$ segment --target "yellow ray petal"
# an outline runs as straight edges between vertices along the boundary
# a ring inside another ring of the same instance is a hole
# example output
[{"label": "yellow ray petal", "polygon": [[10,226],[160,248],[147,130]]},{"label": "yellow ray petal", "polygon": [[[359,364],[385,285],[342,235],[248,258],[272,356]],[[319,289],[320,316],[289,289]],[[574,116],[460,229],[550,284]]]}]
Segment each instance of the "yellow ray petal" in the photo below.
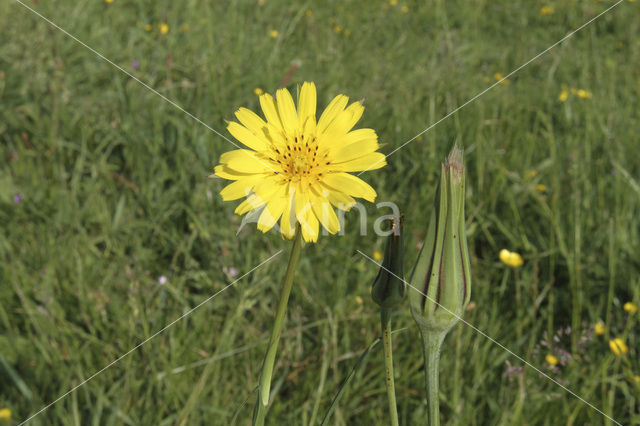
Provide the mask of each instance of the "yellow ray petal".
[{"label": "yellow ray petal", "polygon": [[265,173],[245,173],[239,172],[229,168],[225,165],[219,165],[214,167],[214,172],[215,176],[230,180],[236,180],[245,179],[252,176],[258,176],[265,177]]},{"label": "yellow ray petal", "polygon": [[247,196],[251,191],[253,187],[262,177],[251,177],[253,178],[239,180],[232,183],[228,185],[220,191],[223,201],[228,201],[238,199]]},{"label": "yellow ray petal", "polygon": [[261,214],[258,220],[257,228],[263,232],[266,232],[272,228],[281,216],[286,206],[288,199],[283,196],[276,196],[269,201],[264,210]]},{"label": "yellow ray petal", "polygon": [[258,182],[254,185],[253,191],[255,195],[266,202],[267,202],[279,191],[284,191],[285,186],[280,175],[271,175],[263,178]]},{"label": "yellow ray petal", "polygon": [[268,123],[269,123],[281,132],[282,132],[282,124],[279,117],[275,102],[273,98],[270,94],[264,94],[259,97],[261,107]]},{"label": "yellow ray petal", "polygon": [[235,209],[234,213],[238,215],[242,215],[257,208],[262,207],[265,203],[258,197],[252,194]]},{"label": "yellow ray petal", "polygon": [[240,121],[240,123],[248,129],[253,133],[259,136],[264,135],[264,129],[267,124],[265,121],[252,111],[246,108],[239,108],[235,113],[236,118]]},{"label": "yellow ray petal", "polygon": [[309,209],[305,216],[305,221],[301,222],[301,226],[302,234],[304,241],[309,242],[317,242],[318,237],[319,233],[319,223],[312,209]]},{"label": "yellow ray petal", "polygon": [[[348,143],[353,138],[344,138],[345,145],[340,148],[334,148],[335,153],[331,156],[334,162],[342,162],[349,161],[375,151],[379,148],[379,145],[374,131],[373,133],[373,137],[362,138],[354,142]],[[369,129],[360,129],[363,130],[371,130]]]},{"label": "yellow ray petal", "polygon": [[227,129],[235,138],[246,146],[256,151],[262,151],[268,149],[269,147],[268,141],[263,137],[259,137],[247,128],[235,122],[229,122]]},{"label": "yellow ray petal", "polygon": [[220,159],[220,163],[224,164],[227,167],[241,173],[263,173],[271,169],[267,164],[267,160],[258,157],[257,152],[243,149],[229,151],[221,155]]},{"label": "yellow ray petal", "polygon": [[384,154],[377,152],[372,152],[361,157],[345,162],[333,163],[329,166],[331,171],[356,172],[354,171],[373,170],[378,169],[386,165],[386,158]]},{"label": "yellow ray petal", "polygon": [[287,194],[285,207],[283,212],[280,225],[283,236],[289,239],[293,239],[295,232],[295,225],[296,221],[295,216],[295,191],[291,185],[287,184],[286,187]]},{"label": "yellow ray petal", "polygon": [[337,216],[329,201],[324,197],[314,194],[312,201],[313,212],[323,226],[330,234],[334,234],[340,230],[340,224]]},{"label": "yellow ray petal", "polygon": [[321,185],[323,189],[323,193],[326,193],[326,197],[332,205],[341,210],[348,211],[353,207],[356,203],[355,199],[348,195],[340,191],[334,189],[321,182]]},{"label": "yellow ray petal", "polygon": [[356,177],[347,173],[340,172],[336,173],[330,173],[323,177],[323,183],[337,191],[340,191],[352,196],[366,199],[368,201],[373,202],[377,195],[375,190],[369,185],[367,183]]},{"label": "yellow ray petal", "polygon": [[298,114],[299,122],[303,124],[306,123],[307,119],[312,117],[315,122],[316,108],[316,101],[317,97],[315,84],[312,82],[304,82],[302,86],[298,100]]},{"label": "yellow ray petal", "polygon": [[284,88],[278,90],[276,94],[277,106],[279,114],[284,129],[286,134],[291,135],[299,128],[299,124],[294,102],[288,90]]},{"label": "yellow ray petal", "polygon": [[357,123],[363,114],[364,108],[360,102],[355,102],[337,115],[324,131],[325,133],[333,135],[344,135]]},{"label": "yellow ray petal", "polygon": [[334,98],[326,108],[319,119],[317,128],[318,132],[323,133],[326,129],[337,116],[343,111],[347,104],[349,99],[346,95],[339,95]]}]

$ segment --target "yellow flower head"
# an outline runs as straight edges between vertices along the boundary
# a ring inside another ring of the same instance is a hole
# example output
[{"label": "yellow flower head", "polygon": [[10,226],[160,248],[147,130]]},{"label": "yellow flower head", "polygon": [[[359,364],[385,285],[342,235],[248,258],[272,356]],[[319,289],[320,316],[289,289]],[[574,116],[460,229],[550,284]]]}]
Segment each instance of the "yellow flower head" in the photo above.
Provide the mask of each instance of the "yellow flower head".
[{"label": "yellow flower head", "polygon": [[348,172],[377,169],[386,165],[385,156],[377,151],[379,147],[375,131],[371,129],[351,130],[363,114],[364,108],[359,101],[347,106],[349,98],[341,94],[335,97],[316,122],[316,86],[307,81],[301,87],[297,108],[288,89],[278,89],[275,99],[269,94],[260,95],[260,102],[266,121],[245,107],[234,113],[239,122],[230,122],[227,129],[238,140],[249,148],[230,151],[221,156],[219,165],[215,167],[215,176],[235,181],[220,191],[224,201],[248,198],[234,210],[240,215],[253,211],[260,231],[267,232],[280,218],[280,231],[285,238],[293,238],[296,224],[300,224],[304,241],[317,241],[320,223],[332,235],[340,230],[340,224],[334,209],[349,210],[355,203],[354,196],[373,202],[377,195],[374,189],[362,180]]},{"label": "yellow flower head", "polygon": [[153,29],[153,26],[150,24],[145,24],[144,29],[149,32]]},{"label": "yellow flower head", "polygon": [[381,261],[383,259],[383,255],[380,251],[376,250],[373,254],[373,259],[377,261]]},{"label": "yellow flower head", "polygon": [[113,0],[105,0],[106,4],[107,2],[108,4],[113,2]]},{"label": "yellow flower head", "polygon": [[272,38],[276,39],[279,35],[279,32],[278,31],[274,29],[275,30],[271,30],[269,34],[271,38]]},{"label": "yellow flower head", "polygon": [[504,77],[501,73],[497,72],[493,74],[493,76],[495,80],[500,82],[500,84],[506,85],[510,84],[510,81]]},{"label": "yellow flower head", "polygon": [[253,91],[256,96],[260,96],[265,93],[264,92],[261,88],[255,88],[254,91]]},{"label": "yellow flower head", "polygon": [[628,353],[628,347],[624,341],[620,338],[615,338],[611,340],[610,339],[609,345],[611,350],[614,354],[618,356],[623,355]]},{"label": "yellow flower head", "polygon": [[568,88],[564,85],[563,84],[562,90],[558,97],[558,99],[560,102],[564,102],[568,99],[569,93],[569,92]]},{"label": "yellow flower head", "polygon": [[536,183],[535,188],[538,192],[545,192],[547,190],[547,186],[543,184],[537,184]]},{"label": "yellow flower head", "polygon": [[543,15],[549,15],[554,13],[555,12],[555,8],[552,6],[550,6],[546,5],[548,6],[544,6],[540,9],[540,13]]},{"label": "yellow flower head", "polygon": [[627,302],[623,305],[623,309],[630,314],[635,314],[638,310],[638,306],[635,304],[631,302]]},{"label": "yellow flower head", "polygon": [[506,265],[515,268],[519,267],[523,265],[523,260],[520,254],[515,252],[511,252],[505,249],[502,249],[499,254],[500,260]]},{"label": "yellow flower head", "polygon": [[1,410],[0,408],[0,420],[11,420],[12,413],[10,409],[6,408],[2,408]]},{"label": "yellow flower head", "polygon": [[389,3],[392,6],[396,6],[398,4],[398,0],[390,0]]},{"label": "yellow flower head", "polygon": [[166,34],[169,32],[169,28],[168,24],[164,23],[161,23],[159,26],[160,33],[162,34]]},{"label": "yellow flower head", "polygon": [[598,321],[598,322],[594,324],[594,330],[595,334],[600,336],[605,334],[606,330],[605,324],[601,321]]},{"label": "yellow flower head", "polygon": [[545,358],[546,362],[550,365],[553,366],[557,365],[559,361],[558,358],[551,354],[547,354]]},{"label": "yellow flower head", "polygon": [[312,10],[308,9],[309,10],[306,10],[305,14],[307,17],[311,17],[313,14]]},{"label": "yellow flower head", "polygon": [[592,98],[592,93],[586,90],[582,89],[578,89],[576,92],[576,94],[579,98],[584,99],[588,99]]},{"label": "yellow flower head", "polygon": [[401,11],[404,13],[408,13],[409,11],[409,10],[408,6],[404,5],[401,7]]}]

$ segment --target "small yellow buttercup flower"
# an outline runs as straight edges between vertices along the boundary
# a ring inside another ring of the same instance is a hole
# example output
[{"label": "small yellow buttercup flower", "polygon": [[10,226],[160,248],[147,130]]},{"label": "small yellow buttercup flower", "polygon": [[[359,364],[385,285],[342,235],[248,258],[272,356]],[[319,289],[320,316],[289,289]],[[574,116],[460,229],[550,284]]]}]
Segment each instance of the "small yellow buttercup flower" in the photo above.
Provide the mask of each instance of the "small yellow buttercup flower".
[{"label": "small yellow buttercup flower", "polygon": [[279,36],[279,32],[278,31],[274,29],[275,30],[271,30],[269,34],[271,38],[275,39]]},{"label": "small yellow buttercup flower", "polygon": [[392,6],[396,6],[398,4],[398,0],[389,0],[389,4]]},{"label": "small yellow buttercup flower", "polygon": [[409,11],[409,10],[408,6],[404,5],[401,7],[401,11],[404,13],[408,13]]},{"label": "small yellow buttercup flower", "polygon": [[380,251],[376,250],[373,254],[373,259],[377,261],[381,261],[383,259],[383,255]]},{"label": "small yellow buttercup flower", "polygon": [[640,383],[640,375],[635,375],[637,376],[633,376],[635,377],[633,378],[636,383]]},{"label": "small yellow buttercup flower", "polygon": [[113,3],[113,0],[105,0],[105,3],[109,3],[107,4]]},{"label": "small yellow buttercup flower", "polygon": [[350,172],[378,169],[386,165],[385,156],[376,150],[380,147],[374,129],[352,129],[362,116],[364,108],[360,102],[354,102],[347,106],[349,98],[343,95],[336,96],[316,121],[316,86],[310,82],[305,82],[300,89],[297,107],[288,89],[278,89],[275,99],[269,94],[261,94],[260,102],[265,119],[243,107],[234,113],[239,122],[231,121],[226,129],[239,141],[248,147],[224,153],[215,169],[215,176],[234,181],[219,192],[225,202],[247,197],[234,212],[239,215],[251,212],[257,219],[257,228],[266,233],[280,220],[280,232],[284,238],[293,238],[296,224],[300,224],[304,241],[317,241],[321,224],[332,235],[340,230],[340,223],[333,207],[347,211],[356,204],[354,196],[373,202],[377,195],[373,188]]},{"label": "small yellow buttercup flower", "polygon": [[313,14],[312,10],[308,9],[309,10],[306,10],[305,14],[307,17],[311,17]]},{"label": "small yellow buttercup flower", "polygon": [[343,27],[339,25],[335,25],[333,28],[333,31],[337,34],[339,34],[341,31],[342,33]]},{"label": "small yellow buttercup flower", "polygon": [[148,32],[152,31],[153,27],[151,24],[146,24],[144,27],[144,29]]},{"label": "small yellow buttercup flower", "polygon": [[543,184],[537,184],[536,183],[535,188],[538,192],[545,192],[547,190],[547,186]]},{"label": "small yellow buttercup flower", "polygon": [[495,73],[494,73],[493,77],[495,80],[500,82],[500,84],[502,84],[506,85],[510,84],[510,81],[504,77],[501,73],[497,72]]},{"label": "small yellow buttercup flower", "polygon": [[167,34],[169,31],[169,25],[165,23],[161,23],[159,26],[160,33],[163,34]]},{"label": "small yellow buttercup flower", "polygon": [[0,420],[11,420],[12,413],[10,409],[6,408],[2,408],[1,410],[0,408]]},{"label": "small yellow buttercup flower", "polygon": [[535,170],[530,170],[532,171],[528,172],[526,176],[529,178],[533,178],[537,176],[538,174],[539,173]]},{"label": "small yellow buttercup flower", "polygon": [[606,327],[604,323],[601,321],[599,321],[594,324],[594,331],[596,335],[604,335],[606,331]]},{"label": "small yellow buttercup flower", "polygon": [[615,338],[611,340],[610,339],[609,345],[612,352],[617,356],[623,355],[628,353],[629,349],[625,342],[620,338]]},{"label": "small yellow buttercup flower", "polygon": [[260,88],[258,87],[253,90],[255,91],[253,91],[256,96],[260,96],[264,94],[264,91]]},{"label": "small yellow buttercup flower", "polygon": [[546,362],[550,365],[553,366],[557,365],[559,361],[558,358],[551,354],[547,354],[545,358]]},{"label": "small yellow buttercup flower", "polygon": [[560,102],[564,102],[568,99],[569,93],[568,87],[565,85],[562,86],[562,90],[560,93],[558,97],[558,99]]},{"label": "small yellow buttercup flower", "polygon": [[519,267],[523,265],[523,260],[520,254],[515,252],[511,252],[506,249],[502,249],[499,254],[500,260],[506,265],[515,268]]},{"label": "small yellow buttercup flower", "polygon": [[553,6],[545,5],[547,6],[543,6],[540,10],[541,15],[549,15],[554,13],[555,12],[555,8]]},{"label": "small yellow buttercup flower", "polygon": [[592,93],[586,90],[582,89],[578,89],[576,92],[576,94],[579,98],[584,99],[588,99],[592,98]]},{"label": "small yellow buttercup flower", "polygon": [[483,82],[487,83],[490,82],[490,77],[488,76],[484,76],[483,78]]},{"label": "small yellow buttercup flower", "polygon": [[630,314],[635,314],[638,310],[638,306],[635,304],[631,302],[626,302],[623,307],[624,310]]}]

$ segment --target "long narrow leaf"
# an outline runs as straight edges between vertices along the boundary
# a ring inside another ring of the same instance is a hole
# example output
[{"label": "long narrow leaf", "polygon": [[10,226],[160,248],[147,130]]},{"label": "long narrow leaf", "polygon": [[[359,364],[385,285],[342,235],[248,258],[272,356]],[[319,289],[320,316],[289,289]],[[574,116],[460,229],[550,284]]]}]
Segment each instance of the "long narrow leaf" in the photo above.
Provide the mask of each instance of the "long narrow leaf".
[{"label": "long narrow leaf", "polygon": [[329,408],[322,421],[321,426],[325,426],[334,410],[335,406],[341,399],[349,383],[354,376],[357,370],[362,363],[365,359],[370,351],[381,341],[381,338],[376,338],[364,351],[354,366],[349,374],[346,378],[341,385],[339,390],[333,399]]}]

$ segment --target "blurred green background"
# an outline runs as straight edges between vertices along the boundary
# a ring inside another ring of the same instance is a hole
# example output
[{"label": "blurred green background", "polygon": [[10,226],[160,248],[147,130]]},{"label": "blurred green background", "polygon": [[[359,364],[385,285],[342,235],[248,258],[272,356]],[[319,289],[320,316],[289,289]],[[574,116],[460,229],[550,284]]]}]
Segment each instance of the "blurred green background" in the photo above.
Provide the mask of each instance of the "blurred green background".
[{"label": "blurred green background", "polygon": [[[207,178],[221,154],[233,146],[13,0],[0,2],[0,407],[12,410],[11,425],[21,422],[282,248],[284,252],[33,419],[32,425],[248,425],[261,364],[290,244],[274,232],[263,235],[252,225],[235,234],[241,219],[232,214],[237,203],[222,203],[218,193],[226,181]],[[387,159],[388,167],[362,175],[379,193],[377,201],[394,201],[406,216],[406,268],[409,272],[427,225],[441,162],[455,141],[464,146],[467,166],[467,216],[473,275],[472,304],[465,319],[621,423],[640,424],[639,314],[623,310],[625,302],[640,302],[640,160],[640,3],[626,1]],[[36,10],[227,137],[226,122],[240,105],[258,111],[256,87],[268,92],[313,80],[318,87],[320,110],[338,93],[365,100],[365,115],[358,126],[375,128],[387,154],[615,2],[503,0],[290,2],[280,1],[23,1]],[[378,268],[355,250],[373,255],[385,242],[373,232],[374,219],[391,211],[368,204],[367,235],[360,235],[357,210],[346,215],[346,235],[326,237],[304,247],[279,352],[268,424],[317,425],[359,355],[379,333],[378,313],[368,293]],[[467,326],[458,323],[444,343],[441,366],[441,415],[445,425],[593,425],[613,423]],[[421,351],[416,328],[406,306],[393,319],[397,395],[401,424],[424,424],[426,418]],[[328,424],[343,425],[388,424],[381,347],[376,347],[358,373]],[[516,271],[499,262],[498,253],[504,248],[523,254],[525,264]],[[612,337],[624,338],[630,353],[615,357],[607,343]],[[605,335],[594,335],[593,325],[601,319],[606,327]],[[553,367],[544,358],[550,353],[560,361]]]}]

